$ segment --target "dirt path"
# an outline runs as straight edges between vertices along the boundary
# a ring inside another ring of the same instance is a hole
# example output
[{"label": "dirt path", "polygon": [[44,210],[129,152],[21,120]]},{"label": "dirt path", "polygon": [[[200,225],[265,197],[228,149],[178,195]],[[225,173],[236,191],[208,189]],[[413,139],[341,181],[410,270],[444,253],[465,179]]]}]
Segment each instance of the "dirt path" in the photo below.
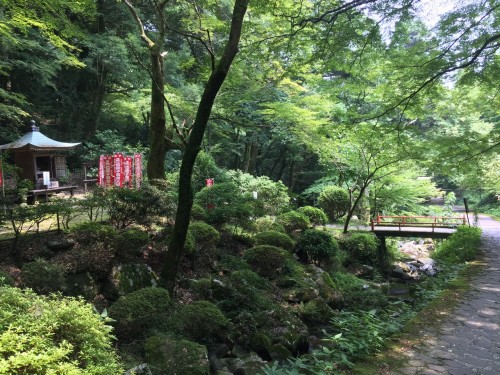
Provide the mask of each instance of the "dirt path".
[{"label": "dirt path", "polygon": [[433,323],[433,330],[424,330],[420,332],[423,338],[419,345],[401,354],[407,357],[406,367],[398,369],[391,369],[390,373],[396,375],[436,375],[440,374],[461,375],[496,375],[500,374],[500,223],[480,214],[479,225],[483,229],[482,248],[484,255],[485,266],[478,275],[473,278],[471,289],[463,298],[452,313],[444,319],[437,329]]}]

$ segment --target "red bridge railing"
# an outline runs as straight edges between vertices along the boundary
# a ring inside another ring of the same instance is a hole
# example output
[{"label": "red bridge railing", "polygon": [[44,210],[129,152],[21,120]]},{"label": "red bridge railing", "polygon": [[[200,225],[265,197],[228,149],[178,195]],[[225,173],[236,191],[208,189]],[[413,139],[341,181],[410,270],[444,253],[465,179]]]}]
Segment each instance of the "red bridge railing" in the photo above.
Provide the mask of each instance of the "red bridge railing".
[{"label": "red bridge railing", "polygon": [[464,216],[457,217],[437,216],[377,216],[377,219],[371,221],[371,228],[373,232],[377,226],[382,227],[397,227],[401,230],[402,227],[412,227],[433,228],[454,228],[460,225],[466,225],[466,217]]}]

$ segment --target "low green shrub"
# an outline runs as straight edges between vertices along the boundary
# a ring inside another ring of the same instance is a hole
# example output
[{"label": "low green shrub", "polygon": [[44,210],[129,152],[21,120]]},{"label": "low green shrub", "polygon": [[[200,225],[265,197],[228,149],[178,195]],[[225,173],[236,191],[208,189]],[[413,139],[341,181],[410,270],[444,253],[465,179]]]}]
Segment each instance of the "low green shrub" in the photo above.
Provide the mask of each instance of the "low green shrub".
[{"label": "low green shrub", "polygon": [[86,303],[81,300],[58,295],[40,296],[31,291],[8,287],[0,287],[0,365],[0,373],[5,374],[91,374],[98,375],[123,374],[123,369],[113,348],[112,330],[107,321],[95,313],[92,305]]},{"label": "low green shrub", "polygon": [[295,242],[287,235],[283,233],[271,230],[267,230],[269,231],[265,231],[255,234],[255,241],[256,245],[269,245],[279,247],[286,250],[292,250],[295,244]]},{"label": "low green shrub", "polygon": [[475,259],[477,256],[481,242],[481,229],[477,227],[458,226],[457,231],[436,248],[432,255],[433,258],[451,263],[461,263]]},{"label": "low green shrub", "polygon": [[349,195],[346,190],[336,186],[331,186],[324,189],[320,194],[318,198],[318,204],[324,211],[327,214],[331,221],[335,221],[343,216],[348,212],[350,205]]},{"label": "low green shrub", "polygon": [[331,260],[337,253],[339,248],[336,240],[327,232],[314,229],[310,229],[303,232],[298,241],[295,250],[300,259],[307,262],[313,262],[319,264],[322,262]]},{"label": "low green shrub", "polygon": [[116,335],[120,340],[131,341],[138,339],[143,338],[147,331],[159,327],[163,327],[164,322],[168,319],[169,313],[172,307],[172,303],[167,290],[160,288],[148,287],[136,291],[121,297],[109,308],[109,315],[114,321],[115,331]]},{"label": "low green shrub", "polygon": [[2,271],[0,271],[0,286],[14,286],[15,283],[13,278],[8,274]]},{"label": "low green shrub", "polygon": [[328,217],[324,211],[322,209],[310,206],[304,206],[302,207],[301,207],[297,210],[305,215],[309,218],[311,224],[314,225],[325,225],[328,221]]},{"label": "low green shrub", "polygon": [[141,249],[149,243],[149,236],[147,232],[138,229],[132,228],[128,228],[124,230],[119,232],[115,238],[114,243],[117,253],[122,254],[141,254]]},{"label": "low green shrub", "polygon": [[349,273],[343,272],[336,272],[331,275],[331,277],[338,291],[339,290],[343,297],[343,307],[352,310],[368,310],[372,309],[385,308],[388,304],[387,296],[378,288],[373,286],[365,280],[359,278]]},{"label": "low green shrub", "polygon": [[365,233],[353,233],[355,234],[344,235],[339,242],[340,248],[349,254],[349,260],[354,263],[360,263],[374,266],[380,264],[380,261],[378,255],[378,242],[375,236]]},{"label": "low green shrub", "polygon": [[205,215],[205,209],[199,204],[193,204],[191,212],[191,219],[194,221],[202,221]]},{"label": "low green shrub", "polygon": [[277,247],[268,245],[259,245],[245,251],[243,258],[257,274],[267,278],[275,278],[280,272],[288,255],[287,251]]},{"label": "low green shrub", "polygon": [[160,216],[173,218],[176,208],[176,201],[167,182],[159,180],[154,180],[152,184],[144,184],[138,189],[120,189],[122,188],[111,189],[106,192],[109,206],[107,208],[110,222],[118,229],[122,229],[134,224],[138,224],[147,227],[151,227],[155,219]]},{"label": "low green shrub", "polygon": [[254,228],[257,233],[269,230],[273,230],[279,232],[285,233],[286,232],[284,226],[275,222],[275,220],[270,217],[266,216],[264,217],[260,217],[255,220],[254,224]]},{"label": "low green shrub", "polygon": [[[193,235],[189,229],[188,230],[186,236],[184,247],[184,251],[186,254],[190,254],[194,252],[196,249],[196,244],[195,239]],[[163,241],[168,245],[170,242],[172,238],[173,234],[173,226],[171,225],[167,225],[161,232],[160,236]]]},{"label": "low green shrub", "polygon": [[216,183],[211,187],[206,187],[195,194],[195,203],[207,208],[204,217],[207,223],[220,227],[227,224],[242,228],[247,228],[251,223],[251,217],[254,215],[252,203],[252,198],[241,194],[240,190],[236,184],[230,182]]},{"label": "low green shrub", "polygon": [[37,259],[34,261],[23,265],[21,274],[22,282],[25,287],[32,288],[36,293],[45,294],[62,291],[65,285],[65,279],[64,268],[56,264],[53,264],[43,259]]},{"label": "low green shrub", "polygon": [[224,283],[214,283],[212,288],[213,294],[213,300],[226,316],[232,319],[236,317],[241,311],[251,312],[269,308],[273,303],[270,298],[271,296],[270,292],[271,290],[269,281],[256,273],[248,269],[241,269],[230,273],[228,280]]},{"label": "low green shrub", "polygon": [[74,226],[71,230],[72,233],[77,236],[78,242],[85,244],[89,244],[97,242],[103,242],[110,243],[114,241],[117,235],[116,229],[110,225],[96,222],[84,222]]},{"label": "low green shrub", "polygon": [[170,322],[173,331],[185,338],[204,344],[223,341],[226,336],[226,330],[228,329],[230,322],[224,315],[219,308],[209,301],[197,301],[186,305],[179,306],[176,310]]},{"label": "low green shrub", "polygon": [[193,237],[198,247],[210,248],[215,246],[218,242],[220,238],[219,232],[212,226],[206,223],[199,221],[195,221],[189,225],[189,230]]},{"label": "low green shrub", "polygon": [[308,217],[304,214],[297,211],[289,211],[278,216],[277,216],[276,220],[277,224],[282,225],[287,233],[291,233],[300,230],[304,230],[310,227],[310,222]]}]

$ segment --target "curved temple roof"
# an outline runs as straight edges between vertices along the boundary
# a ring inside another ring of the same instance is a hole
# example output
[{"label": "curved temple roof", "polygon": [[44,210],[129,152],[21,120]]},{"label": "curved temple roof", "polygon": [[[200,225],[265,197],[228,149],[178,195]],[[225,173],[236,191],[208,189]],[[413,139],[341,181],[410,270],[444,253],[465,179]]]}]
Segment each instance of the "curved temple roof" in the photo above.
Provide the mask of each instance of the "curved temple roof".
[{"label": "curved temple roof", "polygon": [[0,150],[14,150],[23,151],[27,150],[36,151],[48,151],[67,150],[78,146],[80,142],[76,143],[72,143],[60,142],[52,139],[48,137],[41,133],[38,129],[34,127],[32,131],[27,133],[17,140],[8,144],[0,145]]}]

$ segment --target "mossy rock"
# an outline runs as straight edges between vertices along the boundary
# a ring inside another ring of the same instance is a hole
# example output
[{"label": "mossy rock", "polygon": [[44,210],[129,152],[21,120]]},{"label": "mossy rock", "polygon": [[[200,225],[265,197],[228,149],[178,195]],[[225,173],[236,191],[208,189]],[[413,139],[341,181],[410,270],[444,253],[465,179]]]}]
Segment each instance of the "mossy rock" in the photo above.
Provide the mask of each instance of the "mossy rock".
[{"label": "mossy rock", "polygon": [[156,274],[152,271],[150,267],[145,264],[127,264],[123,265],[114,266],[111,272],[111,276],[108,281],[103,292],[104,295],[112,299],[116,299],[119,296],[125,295],[147,287],[157,287],[159,279]]},{"label": "mossy rock", "polygon": [[74,274],[66,274],[66,290],[65,294],[72,296],[83,296],[85,300],[92,300],[98,293],[98,287],[96,282],[89,272],[82,272]]},{"label": "mossy rock", "polygon": [[206,347],[197,343],[186,340],[179,340],[161,336],[152,336],[147,339],[145,345],[145,357],[154,375],[210,375],[210,366]]},{"label": "mossy rock", "polygon": [[294,355],[303,354],[309,352],[309,335],[307,326],[302,322],[298,316],[284,308],[278,306],[272,310],[262,311],[255,314],[255,323],[260,331],[266,332],[271,340],[272,344],[279,344],[284,346]]},{"label": "mossy rock", "polygon": [[289,349],[288,350],[285,346],[278,344],[274,345],[270,345],[267,349],[269,353],[272,360],[281,362],[284,361],[289,358],[292,358],[293,356]]},{"label": "mossy rock", "polygon": [[301,316],[303,321],[312,325],[317,324],[327,324],[334,317],[335,313],[333,309],[322,299],[316,299],[308,302],[302,306],[301,311]]},{"label": "mossy rock", "polygon": [[257,353],[260,354],[260,352],[266,351],[268,347],[270,347],[272,344],[271,340],[268,336],[268,335],[263,332],[256,332],[254,336],[251,339],[250,344],[250,348]]},{"label": "mossy rock", "polygon": [[328,304],[331,305],[340,306],[343,301],[343,297],[341,292],[336,288],[334,283],[330,276],[327,272],[323,272],[316,280],[319,292],[319,296]]}]

